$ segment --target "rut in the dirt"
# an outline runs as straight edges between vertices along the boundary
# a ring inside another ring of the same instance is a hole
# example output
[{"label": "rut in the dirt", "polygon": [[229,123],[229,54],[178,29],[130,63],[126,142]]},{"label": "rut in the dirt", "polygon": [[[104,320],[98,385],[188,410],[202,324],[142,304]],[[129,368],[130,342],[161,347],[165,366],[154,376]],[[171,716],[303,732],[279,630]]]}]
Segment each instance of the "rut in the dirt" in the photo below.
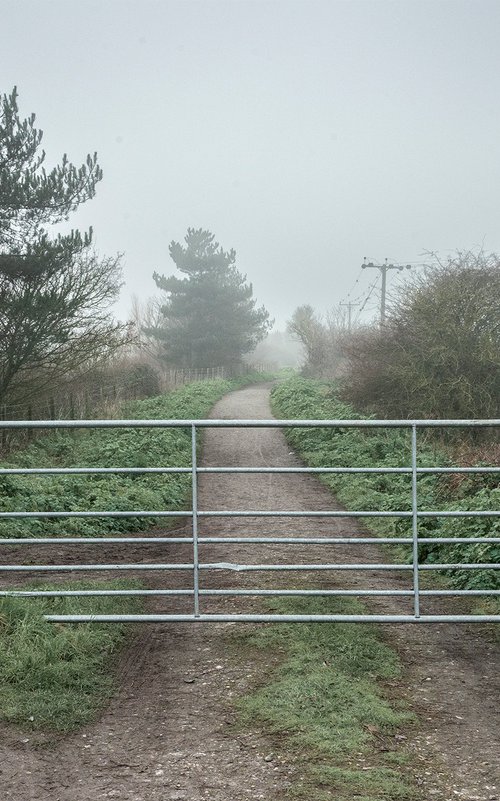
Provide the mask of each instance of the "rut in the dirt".
[{"label": "rut in the dirt", "polygon": [[[17,801],[85,801],[114,798],[124,801],[204,801],[241,801],[280,798],[291,773],[286,763],[264,759],[271,746],[261,734],[235,737],[228,725],[229,701],[255,679],[256,664],[235,667],[226,653],[224,638],[231,624],[189,625],[157,625],[140,627],[119,668],[119,692],[99,722],[74,735],[55,739],[44,735],[27,735],[9,727],[1,732],[1,798]],[[414,699],[424,725],[420,734],[409,740],[416,762],[441,764],[442,779],[421,772],[424,793],[440,801],[455,799],[491,801],[500,789],[498,691],[498,662],[493,649],[471,628],[448,626],[391,626],[386,633],[404,657],[408,695]],[[201,477],[199,496],[201,509],[338,509],[326,489],[310,475],[213,475]],[[293,466],[298,464],[280,431],[272,429],[208,429],[204,438],[204,465]],[[316,562],[360,559],[355,546],[305,546],[205,545],[200,552],[201,562]],[[219,519],[201,522],[200,534],[310,535],[359,533],[353,520],[314,519],[308,520]],[[257,385],[224,397],[213,410],[213,418],[271,418],[267,387]],[[294,587],[292,575],[202,571],[202,587],[284,586]],[[191,561],[188,547],[168,546],[138,549],[132,557],[150,561]],[[215,601],[203,596],[203,611],[260,611],[259,599],[226,597]],[[410,578],[367,571],[349,576],[350,586],[406,586]],[[149,587],[189,586],[193,577],[176,573],[156,574],[149,579]],[[407,599],[378,599],[374,610],[408,612]],[[150,605],[153,612],[172,610],[172,602],[159,598]],[[376,543],[363,552],[369,561],[381,561]],[[101,561],[117,559],[111,545],[109,553],[100,552]],[[175,608],[187,611],[186,600]],[[61,559],[60,548],[53,561]],[[123,561],[132,561],[128,552]]]}]

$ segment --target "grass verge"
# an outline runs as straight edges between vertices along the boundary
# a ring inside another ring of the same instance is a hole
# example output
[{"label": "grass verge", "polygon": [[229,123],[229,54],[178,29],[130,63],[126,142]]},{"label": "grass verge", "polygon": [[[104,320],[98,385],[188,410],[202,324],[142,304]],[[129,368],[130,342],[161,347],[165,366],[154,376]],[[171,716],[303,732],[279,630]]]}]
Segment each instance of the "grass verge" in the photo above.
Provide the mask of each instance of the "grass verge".
[{"label": "grass verge", "polygon": [[[323,801],[409,801],[416,798],[411,772],[406,765],[407,757],[400,745],[399,729],[413,724],[415,717],[398,695],[397,687],[401,669],[397,653],[383,642],[376,628],[372,625],[296,623],[271,625],[237,635],[239,648],[243,647],[258,659],[258,652],[264,650],[280,654],[280,663],[250,694],[236,702],[241,723],[254,727],[257,720],[275,741],[277,749],[296,763],[296,778],[287,792],[289,798]],[[279,599],[270,605],[271,610],[283,613],[316,614],[340,613],[355,614],[363,611],[362,604],[352,599],[304,599]]]},{"label": "grass verge", "polygon": [[[164,510],[177,511],[185,508],[191,487],[191,474],[68,475],[0,475],[0,512],[35,511],[77,511]],[[31,445],[12,454],[1,466],[9,468],[84,467],[189,467],[191,463],[191,432],[190,428],[154,429],[60,429],[37,439]],[[126,419],[195,419],[207,417],[215,402],[229,391],[270,377],[252,374],[232,381],[220,380],[196,382],[165,395],[125,404],[120,417]],[[157,524],[161,519],[152,517],[136,517],[132,516],[121,518],[58,518],[54,519],[20,518],[0,520],[0,538],[16,537],[109,535],[143,530]],[[161,518],[162,527],[168,527],[168,519]]]},{"label": "grass verge", "polygon": [[[131,624],[55,624],[44,620],[44,614],[104,614],[137,613],[142,611],[141,597],[111,596],[66,596],[42,598],[3,597],[0,601],[0,719],[32,729],[46,728],[58,731],[71,731],[91,721],[112,695],[114,683],[112,672],[113,657],[125,641]],[[84,589],[139,589],[141,584],[130,581],[114,581],[105,583],[78,582],[58,585],[57,589],[73,590]],[[55,585],[31,585],[22,589],[56,589]]]},{"label": "grass verge", "polygon": [[[294,428],[285,430],[289,441],[307,465],[315,467],[410,467],[410,432],[396,429],[306,429]],[[500,559],[499,543],[442,543],[440,538],[475,537],[500,537],[500,517],[443,518],[424,518],[419,521],[419,536],[435,538],[435,542],[420,545],[419,558],[422,563],[498,563]],[[411,511],[411,475],[398,474],[326,474],[321,477],[322,482],[331,489],[347,509],[391,511]],[[338,399],[334,385],[308,379],[293,378],[276,386],[272,393],[273,410],[278,417],[293,419],[355,419],[361,417],[354,409]],[[454,489],[453,477],[426,474],[418,477],[419,510],[498,510],[500,503],[500,489],[497,476],[489,476],[461,481]],[[457,569],[443,571],[452,586],[462,589],[500,589],[500,571],[493,569]],[[418,466],[423,467],[451,466],[450,458],[433,440],[421,436],[418,452]],[[411,523],[408,519],[368,518],[362,522],[377,534],[387,536],[411,536]],[[399,546],[396,552],[407,561],[411,561],[411,546]]]}]

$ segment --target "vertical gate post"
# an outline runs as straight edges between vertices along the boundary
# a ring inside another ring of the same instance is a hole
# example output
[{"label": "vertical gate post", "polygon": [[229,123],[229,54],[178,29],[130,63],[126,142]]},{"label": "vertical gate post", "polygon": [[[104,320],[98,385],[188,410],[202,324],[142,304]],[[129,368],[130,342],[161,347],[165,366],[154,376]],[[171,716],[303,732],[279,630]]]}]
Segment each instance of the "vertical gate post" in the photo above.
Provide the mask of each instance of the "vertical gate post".
[{"label": "vertical gate post", "polygon": [[418,557],[418,509],[417,486],[417,425],[413,423],[411,429],[411,452],[412,484],[412,527],[413,549],[413,578],[414,600],[414,614],[416,618],[420,617],[419,575],[418,568],[419,568]]},{"label": "vertical gate post", "polygon": [[197,467],[196,426],[193,422],[191,428],[192,472],[192,524],[193,546],[193,560],[194,570],[193,579],[194,601],[194,613],[195,617],[199,617],[200,613],[199,604],[199,565],[198,542],[198,504],[197,481]]}]

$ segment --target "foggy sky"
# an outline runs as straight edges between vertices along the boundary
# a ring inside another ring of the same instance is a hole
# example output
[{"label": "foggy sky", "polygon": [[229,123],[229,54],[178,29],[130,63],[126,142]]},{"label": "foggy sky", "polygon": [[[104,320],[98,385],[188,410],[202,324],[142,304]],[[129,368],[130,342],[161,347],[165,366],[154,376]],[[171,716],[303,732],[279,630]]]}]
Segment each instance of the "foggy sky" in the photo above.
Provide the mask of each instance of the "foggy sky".
[{"label": "foggy sky", "polygon": [[[500,4],[495,0],[349,0],[182,0],[0,0],[0,92],[9,92],[17,84],[22,116],[35,111],[50,168],[65,152],[76,165],[96,149],[105,175],[94,198],[70,218],[72,227],[94,226],[94,244],[102,256],[122,252],[126,285],[116,312],[123,318],[129,313],[132,292],[144,299],[156,293],[152,272],[172,273],[174,266],[167,253],[170,240],[182,240],[188,226],[209,228],[226,250],[235,247],[238,267],[253,282],[254,294],[282,327],[298,304],[309,303],[322,312],[347,299],[365,295],[376,271],[359,269],[363,259],[422,263],[424,251],[438,251],[444,257],[455,250],[481,247],[500,252],[500,102]],[[375,293],[367,307],[375,314]]]}]

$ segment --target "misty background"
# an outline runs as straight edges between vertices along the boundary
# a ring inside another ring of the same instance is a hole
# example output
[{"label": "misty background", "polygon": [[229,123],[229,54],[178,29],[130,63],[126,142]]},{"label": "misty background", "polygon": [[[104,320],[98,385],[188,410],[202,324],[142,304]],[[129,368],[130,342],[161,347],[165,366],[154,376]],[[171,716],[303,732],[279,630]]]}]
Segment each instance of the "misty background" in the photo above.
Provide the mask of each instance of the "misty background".
[{"label": "misty background", "polygon": [[[421,264],[430,250],[444,258],[458,249],[500,250],[500,108],[498,103],[500,7],[495,0],[399,0],[307,0],[161,0],[84,0],[3,0],[0,57],[2,92],[18,87],[21,115],[35,113],[50,167],[59,162],[64,151],[77,166],[94,150],[105,175],[94,198],[71,216],[70,227],[94,227],[94,245],[101,255],[123,254],[125,285],[115,311],[123,320],[130,314],[132,294],[144,300],[157,293],[151,274],[175,271],[167,250],[170,240],[182,241],[188,226],[208,228],[225,249],[236,249],[238,269],[252,281],[257,302],[264,304],[282,331],[296,306],[307,303],[322,314],[341,301],[364,299],[380,273],[374,270],[359,271],[363,259]],[[377,315],[378,297],[374,290],[363,312],[367,320]]]}]

